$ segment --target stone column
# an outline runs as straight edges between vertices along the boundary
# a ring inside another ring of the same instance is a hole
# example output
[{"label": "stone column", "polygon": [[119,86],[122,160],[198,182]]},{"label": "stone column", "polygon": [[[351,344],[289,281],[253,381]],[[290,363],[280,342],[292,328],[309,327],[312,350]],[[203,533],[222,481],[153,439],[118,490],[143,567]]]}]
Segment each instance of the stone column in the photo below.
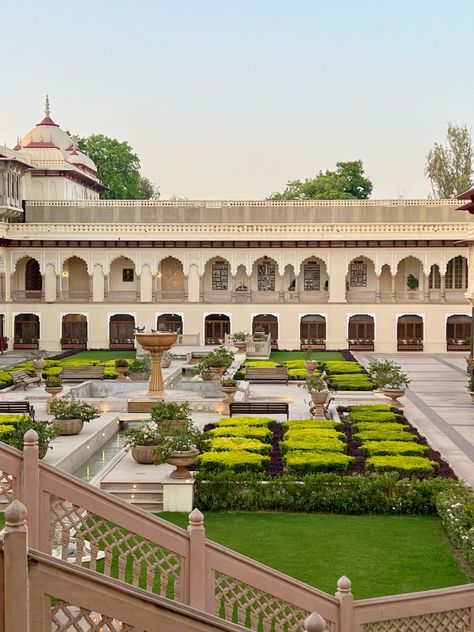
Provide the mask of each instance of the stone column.
[{"label": "stone column", "polygon": [[46,303],[54,303],[57,298],[57,278],[55,270],[53,264],[47,264],[44,277],[44,299]]},{"label": "stone column", "polygon": [[381,302],[380,287],[380,274],[378,275],[376,275],[376,287],[375,300],[378,304],[379,303]]},{"label": "stone column", "polygon": [[11,255],[5,248],[3,251],[4,275],[5,279],[4,284],[5,302],[11,302],[11,280],[12,282],[11,275]]},{"label": "stone column", "polygon": [[396,274],[393,274],[392,272],[391,279],[391,298],[392,302],[396,302]]},{"label": "stone column", "polygon": [[429,274],[424,274],[422,275],[423,279],[423,301],[425,302],[429,302],[430,297],[429,284]]},{"label": "stone column", "polygon": [[330,262],[328,263],[329,281],[329,303],[346,303],[346,285],[347,267],[343,249],[340,249],[340,252],[331,252]]},{"label": "stone column", "polygon": [[196,264],[191,264],[189,268],[188,279],[188,301],[198,303],[200,299],[200,277],[198,268]]},{"label": "stone column", "polygon": [[103,303],[104,301],[105,282],[102,265],[98,264],[95,264],[93,269],[92,280],[92,301],[95,302]]},{"label": "stone column", "polygon": [[445,275],[441,275],[440,280],[440,301],[443,303],[447,302],[446,301],[446,282]]},{"label": "stone column", "polygon": [[144,303],[152,301],[152,293],[153,281],[151,271],[149,265],[143,265],[139,279],[140,295],[140,302]]}]

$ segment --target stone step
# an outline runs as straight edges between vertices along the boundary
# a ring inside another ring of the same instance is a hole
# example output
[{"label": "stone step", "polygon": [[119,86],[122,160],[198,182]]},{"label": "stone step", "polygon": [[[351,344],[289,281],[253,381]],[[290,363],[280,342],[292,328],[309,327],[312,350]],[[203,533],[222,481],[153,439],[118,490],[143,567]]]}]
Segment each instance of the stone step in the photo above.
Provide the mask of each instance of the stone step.
[{"label": "stone step", "polygon": [[135,483],[124,482],[116,481],[118,482],[113,482],[101,481],[101,489],[112,492],[115,490],[120,491],[126,490],[135,491],[149,491],[162,490],[162,483],[157,481],[141,482],[133,482]]},{"label": "stone step", "polygon": [[123,490],[106,490],[111,494],[119,498],[132,502],[137,501],[141,501],[145,502],[149,500],[156,502],[161,502],[163,498],[163,490],[158,490],[151,492],[146,492],[134,490],[125,489]]},{"label": "stone step", "polygon": [[159,502],[155,503],[145,503],[140,502],[136,503],[132,503],[134,506],[139,508],[143,510],[155,513],[162,512],[163,510],[163,504]]}]

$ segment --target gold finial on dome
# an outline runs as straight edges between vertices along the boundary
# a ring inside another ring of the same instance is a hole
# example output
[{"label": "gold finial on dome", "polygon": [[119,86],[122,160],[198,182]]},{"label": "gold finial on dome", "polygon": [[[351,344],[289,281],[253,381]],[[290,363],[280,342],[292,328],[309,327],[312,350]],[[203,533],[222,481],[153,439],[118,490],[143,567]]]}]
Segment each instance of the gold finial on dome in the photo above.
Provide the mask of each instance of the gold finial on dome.
[{"label": "gold finial on dome", "polygon": [[50,106],[49,97],[50,96],[46,95],[45,104],[45,115],[46,117],[50,117]]}]

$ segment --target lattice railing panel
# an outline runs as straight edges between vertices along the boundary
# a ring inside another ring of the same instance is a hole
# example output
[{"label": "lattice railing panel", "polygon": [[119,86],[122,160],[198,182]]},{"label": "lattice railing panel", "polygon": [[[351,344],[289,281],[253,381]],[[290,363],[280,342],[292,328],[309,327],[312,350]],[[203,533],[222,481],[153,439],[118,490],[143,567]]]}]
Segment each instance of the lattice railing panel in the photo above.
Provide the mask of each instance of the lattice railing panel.
[{"label": "lattice railing panel", "polygon": [[81,565],[88,562],[89,568],[134,585],[151,592],[180,601],[181,592],[181,580],[182,558],[178,553],[145,538],[67,501],[54,497],[50,506],[50,541],[51,551],[63,560]]},{"label": "lattice railing panel", "polygon": [[13,476],[4,471],[0,471],[0,505],[5,505],[10,503],[13,499]]},{"label": "lattice railing panel", "polygon": [[469,608],[459,609],[432,613],[389,620],[369,623],[363,626],[363,632],[432,632],[436,631],[451,632],[471,632],[471,612]]},{"label": "lattice railing panel", "polygon": [[[293,604],[225,574],[216,571],[214,592],[217,608],[217,615],[233,623],[237,623],[255,630],[262,630],[266,632],[303,632],[303,622],[310,612]],[[333,622],[327,621],[328,632],[335,631],[335,626]]]},{"label": "lattice railing panel", "polygon": [[94,611],[89,610],[85,608],[76,606],[64,601],[57,601],[51,610],[51,632],[133,632],[136,628],[128,624]]}]

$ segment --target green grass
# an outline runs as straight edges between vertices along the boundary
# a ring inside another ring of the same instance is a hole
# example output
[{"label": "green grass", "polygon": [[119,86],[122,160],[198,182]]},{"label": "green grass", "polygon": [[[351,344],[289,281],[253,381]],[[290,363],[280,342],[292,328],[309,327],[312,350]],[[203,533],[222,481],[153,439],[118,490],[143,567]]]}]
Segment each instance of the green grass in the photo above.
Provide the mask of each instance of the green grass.
[{"label": "green grass", "polygon": [[3,512],[1,512],[0,515],[0,529],[4,529],[3,528],[5,524],[5,517]]},{"label": "green grass", "polygon": [[[467,578],[451,554],[448,541],[439,519],[435,517],[415,516],[355,516],[320,514],[244,513],[205,513],[206,537],[331,594],[335,592],[337,579],[344,574],[351,578],[353,593],[359,599],[439,588],[467,583]],[[187,527],[187,514],[161,512],[158,516],[182,527]]]},{"label": "green grass", "polygon": [[[281,364],[286,361],[291,360],[305,360],[305,352],[299,351],[292,352],[278,351],[272,351],[269,359],[278,363]],[[344,360],[344,358],[340,352],[332,351],[311,351],[311,359],[313,359],[321,362],[331,360]]]},{"label": "green grass", "polygon": [[88,359],[93,360],[106,361],[113,360],[119,358],[134,359],[136,354],[135,351],[116,351],[112,350],[110,351],[83,351],[68,357],[68,359]]}]

